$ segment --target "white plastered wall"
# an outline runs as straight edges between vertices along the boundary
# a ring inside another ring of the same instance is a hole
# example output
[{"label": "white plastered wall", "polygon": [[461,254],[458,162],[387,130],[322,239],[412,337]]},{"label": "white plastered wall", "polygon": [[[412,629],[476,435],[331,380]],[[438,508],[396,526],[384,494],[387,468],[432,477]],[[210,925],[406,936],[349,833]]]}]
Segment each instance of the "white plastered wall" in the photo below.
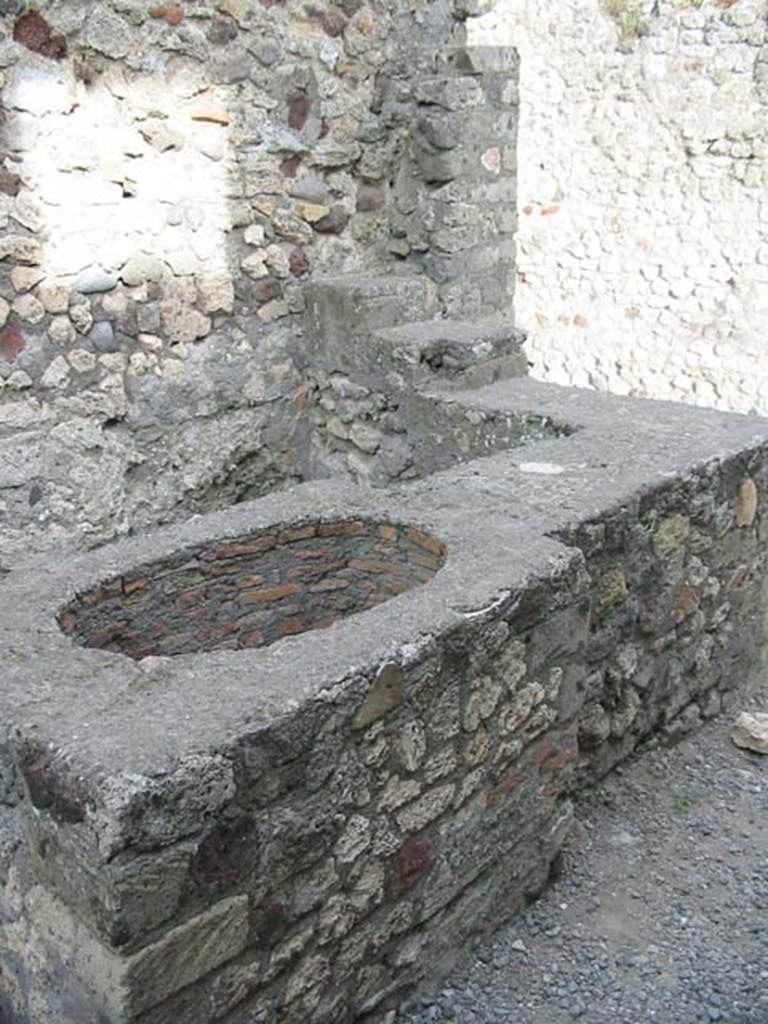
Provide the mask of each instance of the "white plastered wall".
[{"label": "white plastered wall", "polygon": [[221,275],[227,271],[226,234],[231,227],[228,200],[229,160],[225,100],[198,81],[156,73],[128,79],[117,65],[90,83],[77,78],[70,67],[41,65],[16,67],[6,91],[9,142],[21,153],[24,190],[17,205],[23,204],[27,214],[26,226],[39,233],[42,244],[42,269],[48,279],[73,280],[88,267],[116,273],[131,260],[153,258],[164,261],[175,274]]},{"label": "white plastered wall", "polygon": [[517,323],[529,332],[534,375],[551,381],[737,410],[768,413],[768,93],[763,83],[768,67],[765,0],[739,0],[727,7],[715,1],[664,0],[644,6],[640,34],[624,38],[598,0],[500,0],[490,14],[471,22],[471,43],[516,46],[521,55]]}]

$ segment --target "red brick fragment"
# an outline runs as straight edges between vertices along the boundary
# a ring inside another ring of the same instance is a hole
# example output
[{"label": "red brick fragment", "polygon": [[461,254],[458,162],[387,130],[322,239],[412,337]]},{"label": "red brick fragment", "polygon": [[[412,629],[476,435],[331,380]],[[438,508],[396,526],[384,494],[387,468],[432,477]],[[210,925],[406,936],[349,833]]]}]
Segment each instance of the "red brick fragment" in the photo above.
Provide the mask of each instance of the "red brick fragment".
[{"label": "red brick fragment", "polygon": [[133,593],[147,588],[149,580],[145,577],[139,577],[131,579],[124,579],[124,591],[126,595]]},{"label": "red brick fragment", "polygon": [[284,177],[289,178],[293,178],[296,176],[298,169],[302,162],[302,156],[299,154],[293,154],[282,161],[280,165],[280,170]]},{"label": "red brick fragment", "polygon": [[441,560],[432,555],[428,554],[410,553],[408,556],[409,560],[412,564],[436,571],[441,567]]},{"label": "red brick fragment", "polygon": [[349,522],[320,523],[317,528],[317,533],[319,537],[343,536],[351,536],[364,534],[366,532],[365,525],[362,521],[347,521]]},{"label": "red brick fragment", "polygon": [[699,592],[694,588],[684,586],[677,593],[673,609],[673,618],[676,623],[681,623],[689,614],[697,609],[699,605]]},{"label": "red brick fragment", "polygon": [[391,886],[393,896],[397,899],[410,889],[427,873],[433,862],[433,854],[431,846],[427,840],[416,837],[411,837],[404,842],[394,858]]},{"label": "red brick fragment", "polygon": [[255,302],[260,303],[265,303],[282,296],[282,289],[278,281],[272,278],[265,278],[253,282],[251,288],[251,293]]},{"label": "red brick fragment", "polygon": [[289,260],[289,265],[291,273],[295,276],[302,276],[308,272],[310,268],[310,263],[309,258],[305,250],[301,247],[297,246],[291,252]]},{"label": "red brick fragment", "polygon": [[52,35],[50,26],[43,16],[36,11],[31,11],[18,18],[14,26],[13,36],[14,40],[33,52],[52,59],[59,60],[64,58],[67,53],[67,46],[66,39],[60,35],[56,36]]},{"label": "red brick fragment", "polygon": [[369,559],[352,559],[349,564],[350,568],[365,572],[385,574],[406,575],[408,570],[403,563],[378,561]]},{"label": "red brick fragment", "polygon": [[10,362],[14,362],[17,357],[26,348],[26,342],[20,328],[13,326],[8,326],[0,332],[0,359]]},{"label": "red brick fragment", "polygon": [[316,534],[316,525],[307,525],[298,527],[285,529],[278,536],[278,540],[280,544],[285,544],[306,539],[314,538]]},{"label": "red brick fragment", "polygon": [[70,611],[65,611],[58,618],[59,625],[63,632],[70,634],[75,630],[77,619],[74,613]]},{"label": "red brick fragment", "polygon": [[184,13],[182,7],[177,4],[159,4],[150,8],[149,13],[151,17],[164,20],[170,25],[175,26],[179,24],[184,18]]},{"label": "red brick fragment", "polygon": [[312,103],[310,98],[305,91],[299,91],[293,95],[288,104],[288,123],[290,128],[297,131],[301,131],[305,125],[308,118]]},{"label": "red brick fragment", "polygon": [[414,528],[409,528],[406,532],[407,537],[410,541],[418,546],[423,548],[438,558],[442,558],[445,554],[446,549],[444,544],[425,532]]},{"label": "red brick fragment", "polygon": [[248,540],[225,542],[208,549],[199,556],[202,561],[217,561],[221,559],[256,553],[273,548],[277,539],[275,535],[270,534]]},{"label": "red brick fragment", "polygon": [[246,591],[239,595],[240,602],[246,604],[265,603],[279,600],[285,597],[299,593],[301,589],[297,584],[284,584],[276,586]]},{"label": "red brick fragment", "polygon": [[300,619],[296,618],[284,620],[278,624],[274,632],[276,638],[299,634],[305,631],[308,627],[306,623]]},{"label": "red brick fragment", "polygon": [[332,563],[318,563],[310,562],[296,566],[288,570],[288,578],[295,579],[308,580],[347,568],[347,562],[343,561],[337,561]]},{"label": "red brick fragment", "polygon": [[264,637],[263,633],[257,630],[253,630],[241,635],[239,639],[239,643],[241,647],[248,647],[250,648],[264,646]]},{"label": "red brick fragment", "polygon": [[382,584],[385,591],[390,594],[395,594],[395,595],[406,592],[412,588],[413,584],[408,581],[400,579],[389,579]]},{"label": "red brick fragment", "polygon": [[295,556],[302,560],[310,560],[320,558],[324,558],[330,556],[331,552],[328,547],[315,547],[313,548],[304,548],[295,552]]}]

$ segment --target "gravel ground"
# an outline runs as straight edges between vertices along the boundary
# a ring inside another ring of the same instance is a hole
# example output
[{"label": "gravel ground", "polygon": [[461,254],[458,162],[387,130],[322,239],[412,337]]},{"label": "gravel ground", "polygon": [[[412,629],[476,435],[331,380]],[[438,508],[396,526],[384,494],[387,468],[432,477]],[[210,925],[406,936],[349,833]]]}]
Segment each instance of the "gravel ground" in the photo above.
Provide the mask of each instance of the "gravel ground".
[{"label": "gravel ground", "polygon": [[[673,748],[649,747],[577,801],[577,822],[564,852],[562,876],[531,909],[489,943],[478,946],[469,969],[453,978],[434,999],[423,1003],[403,1018],[410,1024],[620,1024],[768,1024],[768,758],[736,749],[728,738],[734,715],[727,715]],[[768,683],[739,696],[738,710],[768,710]]]}]

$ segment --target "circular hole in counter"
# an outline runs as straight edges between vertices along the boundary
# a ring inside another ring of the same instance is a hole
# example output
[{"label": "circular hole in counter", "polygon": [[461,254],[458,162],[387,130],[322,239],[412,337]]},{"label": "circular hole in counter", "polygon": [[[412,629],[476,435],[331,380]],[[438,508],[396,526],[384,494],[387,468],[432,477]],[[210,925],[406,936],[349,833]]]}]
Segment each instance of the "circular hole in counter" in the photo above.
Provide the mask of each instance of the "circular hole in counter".
[{"label": "circular hole in counter", "polygon": [[83,646],[122,653],[134,659],[266,646],[284,637],[330,626],[339,620],[374,607],[431,579],[445,563],[446,545],[429,533],[410,525],[357,519],[293,524],[196,546],[123,574],[80,594],[57,615],[60,628]]}]

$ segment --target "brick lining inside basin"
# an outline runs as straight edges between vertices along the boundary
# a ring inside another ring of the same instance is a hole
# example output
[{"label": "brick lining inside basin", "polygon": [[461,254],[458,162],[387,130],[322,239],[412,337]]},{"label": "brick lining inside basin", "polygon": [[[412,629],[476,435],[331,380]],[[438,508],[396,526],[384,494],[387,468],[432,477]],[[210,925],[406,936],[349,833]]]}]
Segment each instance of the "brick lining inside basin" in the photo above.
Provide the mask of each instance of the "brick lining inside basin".
[{"label": "brick lining inside basin", "polygon": [[140,574],[122,575],[80,595],[57,616],[61,628],[85,646],[121,652],[137,660],[154,654],[167,656],[215,650],[263,647],[289,635],[330,626],[339,619],[366,610],[430,580],[445,562],[446,545],[426,532],[408,525],[357,520],[291,525],[279,530],[262,531],[186,551],[143,567]]}]

